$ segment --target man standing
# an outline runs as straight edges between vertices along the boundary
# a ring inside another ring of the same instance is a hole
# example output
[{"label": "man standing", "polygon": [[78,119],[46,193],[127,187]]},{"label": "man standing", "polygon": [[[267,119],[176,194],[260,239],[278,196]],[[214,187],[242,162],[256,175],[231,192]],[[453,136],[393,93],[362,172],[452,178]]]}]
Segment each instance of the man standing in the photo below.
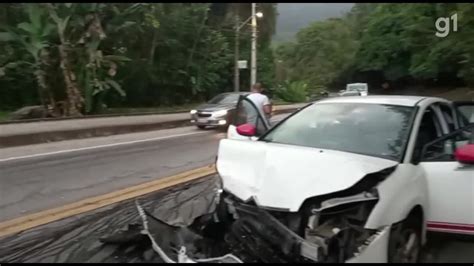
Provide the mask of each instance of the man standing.
[{"label": "man standing", "polygon": [[248,99],[252,101],[255,105],[265,117],[267,119],[270,117],[271,113],[271,104],[267,96],[263,94],[262,93],[263,89],[261,83],[257,83],[253,85],[251,89],[251,93],[247,96]]}]

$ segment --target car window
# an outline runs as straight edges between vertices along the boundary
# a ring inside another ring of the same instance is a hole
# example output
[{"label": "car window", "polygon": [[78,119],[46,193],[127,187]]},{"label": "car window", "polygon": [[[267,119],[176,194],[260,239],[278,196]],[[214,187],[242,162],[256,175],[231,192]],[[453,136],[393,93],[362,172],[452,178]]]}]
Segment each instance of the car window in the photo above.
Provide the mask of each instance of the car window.
[{"label": "car window", "polygon": [[396,160],[400,160],[407,138],[414,110],[412,107],[376,104],[354,103],[317,103],[300,111],[271,130],[262,140],[263,141],[310,147],[325,149],[330,149],[350,152]]},{"label": "car window", "polygon": [[465,106],[460,106],[457,108],[458,112],[461,117],[460,118],[461,125],[459,126],[466,126],[466,125],[474,123],[474,106],[470,105],[463,105]]},{"label": "car window", "polygon": [[239,98],[239,94],[219,94],[210,100],[208,103],[213,104],[228,104],[237,103],[237,102]]},{"label": "car window", "polygon": [[455,161],[454,153],[456,149],[464,145],[469,144],[474,144],[474,124],[471,124],[439,139],[427,144],[423,149],[421,160],[423,162]]},{"label": "car window", "polygon": [[367,89],[368,88],[364,85],[348,85],[346,89],[348,91],[366,91]]},{"label": "car window", "polygon": [[236,113],[235,126],[238,126],[244,124],[253,124],[256,128],[256,136],[260,136],[267,131],[266,126],[259,114],[255,106],[250,103],[249,100],[244,99],[239,102],[236,109]]},{"label": "car window", "polygon": [[257,117],[256,122],[256,136],[260,136],[264,134],[267,130],[267,129],[261,117]]},{"label": "car window", "polygon": [[433,109],[431,108],[427,108],[423,115],[419,128],[417,136],[413,156],[414,161],[418,161],[421,155],[422,150],[425,145],[430,142],[442,136],[442,132],[440,122]]}]

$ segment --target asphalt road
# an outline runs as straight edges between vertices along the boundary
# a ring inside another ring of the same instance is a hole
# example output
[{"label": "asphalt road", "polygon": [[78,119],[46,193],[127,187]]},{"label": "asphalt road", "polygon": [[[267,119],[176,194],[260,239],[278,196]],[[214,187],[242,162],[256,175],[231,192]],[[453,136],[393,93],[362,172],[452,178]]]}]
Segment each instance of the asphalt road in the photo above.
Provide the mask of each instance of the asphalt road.
[{"label": "asphalt road", "polygon": [[[160,262],[161,260],[145,241],[141,244],[123,247],[114,245],[104,245],[99,241],[100,237],[112,234],[125,227],[130,223],[140,223],[140,219],[137,213],[133,199],[123,202],[114,204],[86,213],[81,214],[24,231],[11,236],[0,238],[0,263],[5,262],[36,262],[83,263],[88,262],[103,263],[120,262],[124,263],[131,262]],[[188,210],[196,208],[196,200],[202,203],[209,203],[213,198],[217,179],[211,176],[206,178],[156,192],[138,199],[141,205],[158,217],[165,220],[176,218],[176,214],[183,216],[191,214]]]},{"label": "asphalt road", "polygon": [[[214,162],[219,140],[225,137],[225,133],[213,130],[198,130],[194,126],[156,131],[67,141],[0,149],[0,221],[8,220],[28,214],[78,201],[78,200],[114,191],[119,189],[175,174]],[[474,238],[460,239],[437,235],[430,235],[426,262],[474,262]],[[47,257],[43,249],[31,254],[31,261],[38,261],[40,257]],[[83,262],[85,257],[81,256],[65,260],[71,262]],[[29,244],[20,238],[14,238],[21,246]],[[78,239],[73,237],[72,248],[77,244]],[[97,235],[90,240],[97,245]],[[12,243],[11,239],[3,243],[8,246]],[[282,119],[285,115],[279,115],[274,120]],[[109,221],[96,226],[110,225]],[[74,226],[74,232],[83,230]],[[79,221],[81,219],[73,216],[71,219]],[[81,243],[82,247],[88,247],[87,243]],[[101,261],[93,257],[90,261]],[[21,248],[19,252],[30,250]],[[115,215],[108,218],[114,220]]]},{"label": "asphalt road", "polygon": [[[107,193],[116,190],[199,167],[214,162],[219,139],[223,138],[226,134],[213,131],[199,131],[193,127],[175,129],[121,136],[119,141],[114,138],[102,138],[91,141],[66,141],[59,143],[40,145],[32,145],[29,152],[21,153],[16,149],[11,152],[13,156],[5,157],[6,153],[2,152],[2,159],[21,156],[29,156],[38,154],[105,145],[111,146],[24,158],[0,162],[1,172],[1,185],[0,222],[42,210],[60,206],[89,197]],[[114,143],[133,142],[129,144],[114,145]],[[142,140],[149,140],[141,142],[133,143]],[[153,139],[163,137],[165,139]]]},{"label": "asphalt road", "polygon": [[[93,196],[99,195],[137,184],[172,175],[209,164],[215,161],[219,140],[225,137],[225,132],[216,130],[200,130],[194,127],[179,128],[139,133],[84,139],[0,149],[0,221],[8,220],[39,211],[60,206]],[[273,121],[283,119],[287,114],[283,114],[274,117]]]},{"label": "asphalt road", "polygon": [[[130,223],[140,223],[133,199],[128,201],[115,204],[93,211],[41,226],[7,237],[0,238],[0,262],[21,263],[151,263],[162,262],[158,255],[151,249],[147,241],[143,241],[120,246],[102,244],[98,238],[112,234],[125,227]],[[197,202],[209,202],[213,197],[216,179],[212,176],[143,196],[138,199],[143,207],[161,219],[169,221],[175,219],[177,215],[190,218],[188,215],[196,215],[195,209],[206,205],[197,204]],[[429,240],[422,261],[432,263],[469,263],[474,261],[474,241],[470,239],[460,238],[438,234],[428,234]]]}]

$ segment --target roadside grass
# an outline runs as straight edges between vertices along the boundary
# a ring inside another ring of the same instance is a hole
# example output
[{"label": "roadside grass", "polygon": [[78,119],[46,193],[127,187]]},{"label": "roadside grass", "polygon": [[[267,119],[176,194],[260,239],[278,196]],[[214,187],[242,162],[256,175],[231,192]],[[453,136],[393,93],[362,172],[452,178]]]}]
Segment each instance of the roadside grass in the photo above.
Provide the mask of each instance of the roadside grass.
[{"label": "roadside grass", "polygon": [[0,111],[0,122],[5,121],[7,121],[9,116],[10,112],[2,111]]},{"label": "roadside grass", "polygon": [[[164,113],[185,112],[189,112],[190,110],[195,108],[202,103],[194,103],[177,106],[164,106],[160,107],[138,108],[109,108],[98,114],[102,115],[115,114],[153,113],[157,114]],[[472,88],[462,87],[464,88],[459,88],[448,90],[444,88],[437,88],[434,90],[427,90],[426,94],[432,96],[442,97],[451,100],[474,100],[474,89]],[[0,122],[3,122],[9,120],[10,111],[0,111]],[[273,101],[273,105],[286,105],[295,104],[276,98]]]},{"label": "roadside grass", "polygon": [[[137,108],[110,108],[106,109],[99,113],[94,115],[111,115],[132,114],[139,114],[144,113],[142,114],[151,113],[155,114],[166,113],[171,113],[188,112],[203,103],[194,103],[192,104],[186,104],[178,106],[165,106],[159,107]],[[6,111],[0,111],[0,122],[4,122],[9,120],[9,114],[12,112]],[[273,106],[280,105],[289,105],[295,103],[290,103],[276,98],[273,102]]]},{"label": "roadside grass", "polygon": [[154,113],[158,114],[161,113],[182,112],[188,112],[202,103],[195,103],[193,104],[188,104],[177,106],[164,106],[160,107],[138,108],[109,108],[100,113],[101,114],[122,114],[143,113]]},{"label": "roadside grass", "polygon": [[[193,104],[189,104],[178,106],[165,106],[161,107],[141,108],[110,108],[106,109],[99,113],[91,114],[91,116],[96,115],[111,115],[132,114],[137,114],[144,113],[142,114],[151,113],[156,114],[165,113],[169,113],[188,112],[192,109],[198,106],[201,103],[195,103]],[[0,122],[5,122],[9,120],[9,114],[12,112],[4,111],[0,111]],[[86,115],[86,117],[88,116],[90,115]]]}]

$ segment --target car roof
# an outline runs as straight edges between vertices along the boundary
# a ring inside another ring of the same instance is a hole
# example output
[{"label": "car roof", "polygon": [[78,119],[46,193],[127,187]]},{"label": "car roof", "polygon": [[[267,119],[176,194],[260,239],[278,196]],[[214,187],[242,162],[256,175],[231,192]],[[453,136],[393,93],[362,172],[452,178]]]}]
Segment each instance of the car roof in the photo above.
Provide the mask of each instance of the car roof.
[{"label": "car roof", "polygon": [[319,103],[359,103],[380,104],[384,104],[404,106],[411,106],[413,107],[423,100],[428,99],[435,99],[445,101],[444,99],[434,97],[416,96],[394,95],[370,95],[368,96],[350,96],[329,98],[316,102]]}]

